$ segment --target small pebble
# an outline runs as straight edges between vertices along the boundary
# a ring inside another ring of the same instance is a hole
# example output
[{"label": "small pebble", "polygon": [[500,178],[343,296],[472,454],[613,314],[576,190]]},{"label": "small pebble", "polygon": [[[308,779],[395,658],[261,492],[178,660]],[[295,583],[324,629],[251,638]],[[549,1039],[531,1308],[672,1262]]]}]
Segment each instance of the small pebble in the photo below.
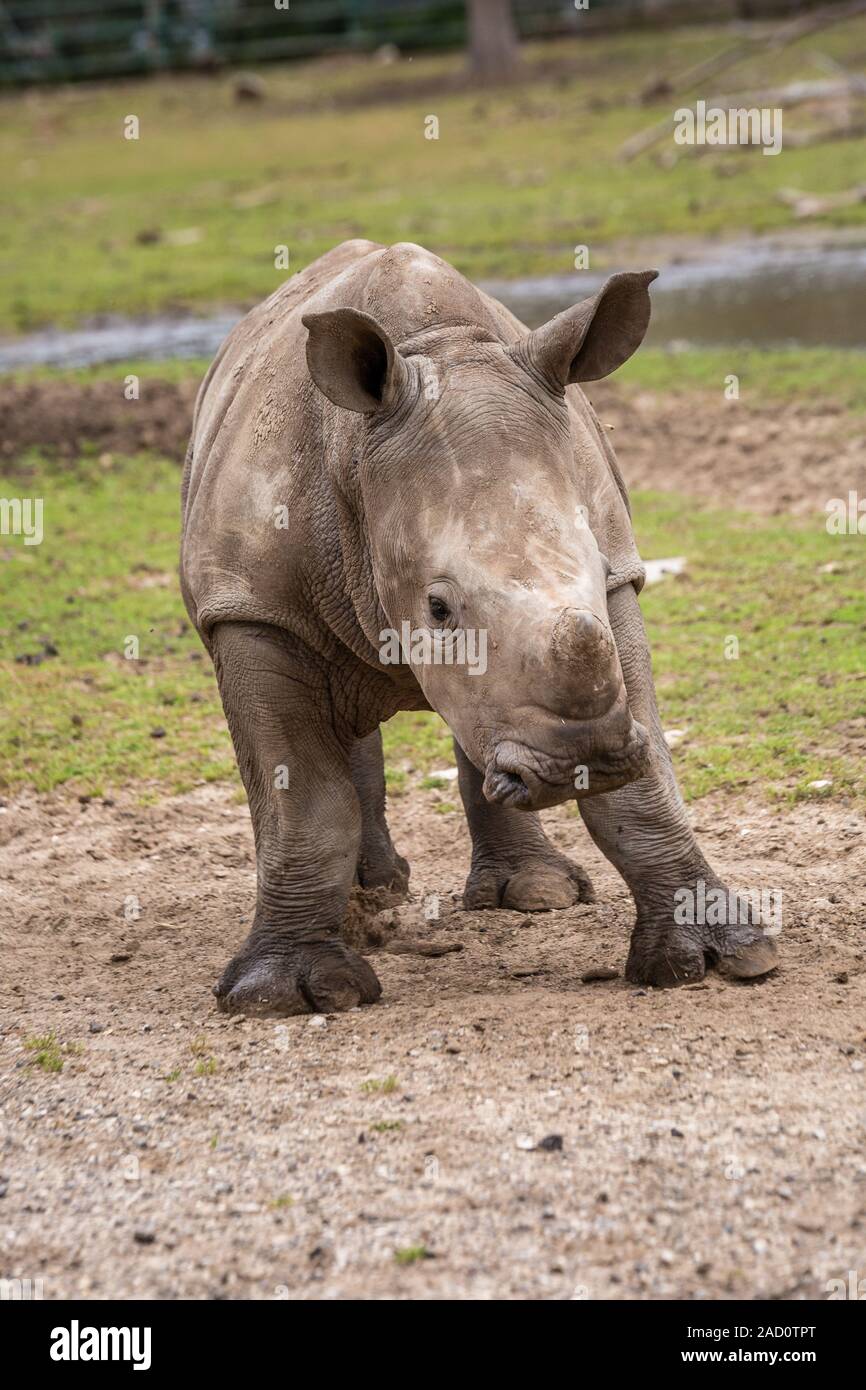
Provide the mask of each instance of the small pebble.
[{"label": "small pebble", "polygon": [[562,1151],[563,1147],[563,1139],[561,1135],[557,1134],[550,1134],[541,1140],[535,1147],[536,1151],[555,1152]]}]

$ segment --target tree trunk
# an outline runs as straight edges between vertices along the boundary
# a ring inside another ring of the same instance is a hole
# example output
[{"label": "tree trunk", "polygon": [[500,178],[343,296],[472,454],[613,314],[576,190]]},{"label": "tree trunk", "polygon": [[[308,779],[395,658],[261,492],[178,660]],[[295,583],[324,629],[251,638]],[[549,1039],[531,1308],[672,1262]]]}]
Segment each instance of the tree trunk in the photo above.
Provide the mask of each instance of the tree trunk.
[{"label": "tree trunk", "polygon": [[519,51],[517,34],[511,11],[511,0],[467,0],[468,13],[470,66],[473,74],[483,80],[494,81],[506,79],[514,74],[519,65]]}]

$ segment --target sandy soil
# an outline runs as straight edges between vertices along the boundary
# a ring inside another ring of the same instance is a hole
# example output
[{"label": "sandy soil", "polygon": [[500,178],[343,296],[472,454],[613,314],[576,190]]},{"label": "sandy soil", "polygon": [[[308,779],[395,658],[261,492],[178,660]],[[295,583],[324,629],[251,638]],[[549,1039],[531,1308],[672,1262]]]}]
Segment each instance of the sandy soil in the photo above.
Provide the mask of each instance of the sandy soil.
[{"label": "sandy soil", "polygon": [[[83,805],[63,795],[0,802],[0,1277],[42,1279],[44,1297],[824,1298],[827,1279],[866,1273],[866,944],[866,819],[839,803],[779,811],[715,796],[693,812],[705,849],[735,887],[782,889],[785,905],[781,970],[754,986],[707,982],[675,992],[637,991],[621,979],[584,983],[591,967],[624,967],[632,910],[626,889],[566,809],[545,813],[552,837],[592,872],[598,903],[536,916],[458,910],[470,850],[462,813],[436,814],[436,796],[415,788],[392,805],[394,839],[413,864],[413,901],[383,922],[387,944],[372,956],[385,993],[376,1008],[328,1018],[232,1021],[217,1015],[209,989],[246,930],[255,892],[249,815],[230,788],[208,787],[142,809],[129,795]],[[622,394],[614,385],[592,388],[599,414],[627,437],[627,479],[769,511],[820,508],[842,475],[866,492],[862,422],[825,407],[774,406],[733,417],[725,403]],[[0,451],[39,441],[74,450],[84,436],[111,450],[153,447],[183,456],[191,393],[166,386],[131,408],[110,383],[90,389],[0,385]],[[41,1068],[34,1040],[54,1032],[60,1072]],[[454,951],[434,957],[398,949],[417,940]],[[423,1248],[428,1257],[400,1264],[394,1252]],[[439,895],[440,918],[426,919],[428,895]]]},{"label": "sandy soil", "polygon": [[866,420],[829,401],[786,402],[774,401],[760,406],[726,403],[716,395],[689,392],[682,395],[625,390],[613,383],[595,383],[588,392],[603,422],[614,425],[612,436],[629,489],[652,488],[682,492],[713,502],[763,513],[822,513],[828,499],[839,495],[841,478],[861,495],[866,491]]},{"label": "sandy soil", "polygon": [[[582,983],[591,966],[623,967],[632,913],[626,890],[564,807],[544,814],[555,841],[587,866],[596,884],[598,903],[540,915],[461,912],[457,899],[468,862],[468,838],[461,813],[436,814],[432,794],[413,789],[391,809],[396,843],[413,860],[413,898],[372,960],[384,985],[383,1002],[367,1011],[275,1021],[222,1019],[209,988],[244,931],[255,891],[248,813],[227,788],[209,787],[147,808],[24,796],[0,814],[3,954],[0,1275],[43,1279],[44,1297],[804,1298],[824,1296],[827,1279],[866,1269],[866,974],[862,933],[866,905],[866,819],[839,806],[773,812],[713,797],[694,813],[704,846],[737,886],[778,887],[784,892],[783,968],[757,985],[705,984],[670,992],[636,990],[621,979]],[[42,1070],[26,1042],[55,1030],[63,1071]],[[462,950],[436,957],[395,953],[396,943],[417,939]],[[394,1252],[423,1246],[431,1257],[401,1265]],[[426,921],[423,903],[439,894],[440,919]],[[393,1090],[364,1086],[391,1078]]]}]

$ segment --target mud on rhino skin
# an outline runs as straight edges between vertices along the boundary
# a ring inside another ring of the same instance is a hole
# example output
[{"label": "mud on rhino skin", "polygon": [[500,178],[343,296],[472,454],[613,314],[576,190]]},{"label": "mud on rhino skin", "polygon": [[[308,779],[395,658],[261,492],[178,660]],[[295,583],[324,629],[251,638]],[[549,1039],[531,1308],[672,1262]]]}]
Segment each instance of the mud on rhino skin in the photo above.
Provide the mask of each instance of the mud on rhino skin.
[{"label": "mud on rhino skin", "polygon": [[438,257],[416,245],[351,241],[337,247],[288,281],[230,332],[199,390],[183,481],[182,589],[189,614],[212,657],[254,824],[258,888],[252,930],[214,988],[221,1011],[272,1015],[343,1009],[375,1002],[382,990],[369,962],[340,937],[353,888],[405,896],[410,868],[393,847],[387,823],[380,724],[399,710],[435,709],[451,729],[473,852],[463,900],[467,907],[543,911],[591,899],[587,876],[548,842],[537,811],[575,798],[591,837],[627,881],[637,912],[626,971],[634,984],[669,985],[698,980],[714,964],[729,977],[753,978],[775,967],[776,947],[747,910],[724,925],[677,921],[675,896],[699,884],[721,887],[690,830],[661,731],[638,596],[643,578],[624,484],[610,444],[579,384],[613,373],[640,345],[649,322],[651,270],[612,275],[596,293],[532,332]]}]

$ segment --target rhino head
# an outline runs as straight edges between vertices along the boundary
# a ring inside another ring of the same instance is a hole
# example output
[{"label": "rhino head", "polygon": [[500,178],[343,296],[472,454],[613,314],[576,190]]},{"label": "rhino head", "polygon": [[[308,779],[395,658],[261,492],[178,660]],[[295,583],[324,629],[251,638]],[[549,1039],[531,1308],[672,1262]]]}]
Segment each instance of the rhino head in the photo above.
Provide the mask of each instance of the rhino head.
[{"label": "rhino head", "polygon": [[306,316],[308,369],[321,392],[338,406],[366,416],[352,451],[352,476],[344,488],[356,511],[378,600],[389,625],[370,637],[380,645],[380,659],[408,661],[429,705],[445,719],[460,746],[483,775],[487,800],[529,811],[612,790],[645,774],[650,756],[647,731],[632,718],[624,677],[607,610],[609,560],[598,544],[599,479],[609,488],[612,475],[606,446],[584,401],[567,403],[566,386],[605,377],[637,349],[649,324],[651,271],[615,275],[593,296],[511,343],[472,322],[437,326],[395,346],[384,327],[369,315],[346,307]]}]

